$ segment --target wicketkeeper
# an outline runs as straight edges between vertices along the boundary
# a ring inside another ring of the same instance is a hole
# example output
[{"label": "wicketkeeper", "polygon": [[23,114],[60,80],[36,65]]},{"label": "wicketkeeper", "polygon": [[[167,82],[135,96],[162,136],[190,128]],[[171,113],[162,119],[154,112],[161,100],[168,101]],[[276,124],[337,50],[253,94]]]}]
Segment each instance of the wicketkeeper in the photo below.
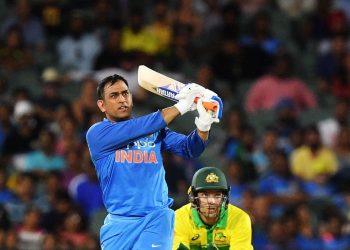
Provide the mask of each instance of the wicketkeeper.
[{"label": "wicketkeeper", "polygon": [[189,192],[189,199],[190,203],[178,209],[175,213],[175,226],[173,250],[187,250],[192,249],[199,250],[203,249],[210,250],[220,249],[221,250],[252,250],[251,239],[252,235],[251,222],[249,215],[239,208],[229,204],[229,194],[230,188],[227,183],[224,173],[220,169],[213,167],[203,167],[194,174]]}]

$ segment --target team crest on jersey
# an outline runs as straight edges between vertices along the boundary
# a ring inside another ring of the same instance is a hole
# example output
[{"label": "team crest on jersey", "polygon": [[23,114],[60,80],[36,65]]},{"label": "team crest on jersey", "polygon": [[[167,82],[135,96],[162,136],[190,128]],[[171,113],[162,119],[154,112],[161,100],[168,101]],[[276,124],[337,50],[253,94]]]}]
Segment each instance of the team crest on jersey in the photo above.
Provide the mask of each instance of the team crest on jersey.
[{"label": "team crest on jersey", "polygon": [[226,236],[221,232],[217,232],[215,235],[215,241],[222,241],[220,242],[226,241]]},{"label": "team crest on jersey", "polygon": [[219,181],[219,177],[213,173],[210,173],[206,178],[206,182],[209,183],[218,183]]}]

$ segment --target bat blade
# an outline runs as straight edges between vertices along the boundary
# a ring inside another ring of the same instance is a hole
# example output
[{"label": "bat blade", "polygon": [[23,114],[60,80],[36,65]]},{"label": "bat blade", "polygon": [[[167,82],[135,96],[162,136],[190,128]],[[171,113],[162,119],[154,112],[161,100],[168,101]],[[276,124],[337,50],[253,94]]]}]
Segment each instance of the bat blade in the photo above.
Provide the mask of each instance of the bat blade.
[{"label": "bat blade", "polygon": [[153,93],[174,101],[177,101],[174,96],[186,85],[182,83],[167,76],[153,70],[141,64],[138,69],[138,82],[140,86],[149,91]]},{"label": "bat blade", "polygon": [[[143,88],[153,93],[176,102],[179,101],[175,97],[185,85],[185,84],[169,77],[151,69],[144,65],[140,65],[138,69],[138,84]],[[216,111],[218,107],[215,102],[203,102],[204,107],[209,110]],[[196,98],[195,103],[196,103],[198,98]]]}]

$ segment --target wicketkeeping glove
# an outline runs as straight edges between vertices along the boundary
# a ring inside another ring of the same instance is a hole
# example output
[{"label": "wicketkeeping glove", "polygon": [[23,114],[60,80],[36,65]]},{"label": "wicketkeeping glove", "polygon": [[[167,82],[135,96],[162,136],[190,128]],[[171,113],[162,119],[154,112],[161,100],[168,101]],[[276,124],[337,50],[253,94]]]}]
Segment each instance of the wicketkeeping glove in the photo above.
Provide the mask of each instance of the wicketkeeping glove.
[{"label": "wicketkeeping glove", "polygon": [[190,250],[190,249],[186,247],[183,243],[180,243],[178,248],[176,249],[179,250]]},{"label": "wicketkeeping glove", "polygon": [[219,250],[219,249],[214,243],[210,243],[207,248],[207,250]]},{"label": "wicketkeeping glove", "polygon": [[174,105],[179,111],[181,115],[185,114],[186,112],[195,110],[197,106],[194,103],[195,98],[198,97],[202,97],[204,94],[205,88],[200,85],[193,83],[189,83],[191,84],[188,84],[183,88],[180,91],[175,97],[175,98],[180,101],[178,103]]},{"label": "wicketkeeping glove", "polygon": [[[223,102],[222,104],[221,98],[217,96],[214,96],[210,99],[206,99],[200,98],[197,102],[197,108],[199,116],[195,118],[195,123],[198,129],[199,130],[205,132],[210,130],[212,122],[213,123],[219,123],[222,116]],[[207,101],[216,102],[218,107],[217,111],[215,112],[208,110],[205,109],[202,104],[203,100]]]}]

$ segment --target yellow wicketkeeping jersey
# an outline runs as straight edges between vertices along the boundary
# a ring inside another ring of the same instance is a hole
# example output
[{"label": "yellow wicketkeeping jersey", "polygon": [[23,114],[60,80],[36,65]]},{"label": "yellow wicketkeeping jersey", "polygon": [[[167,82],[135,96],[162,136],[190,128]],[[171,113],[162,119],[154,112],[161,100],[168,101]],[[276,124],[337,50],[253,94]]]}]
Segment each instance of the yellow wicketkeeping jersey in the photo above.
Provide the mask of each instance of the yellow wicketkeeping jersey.
[{"label": "yellow wicketkeeping jersey", "polygon": [[239,208],[229,204],[227,210],[221,212],[220,218],[216,225],[209,227],[202,222],[196,209],[191,208],[191,204],[188,204],[175,211],[175,225],[173,250],[177,250],[180,244],[181,243],[189,249],[198,250],[207,249],[207,247],[210,243],[214,243],[220,250],[253,250],[253,247],[251,243],[252,236],[251,221],[249,215]]}]

